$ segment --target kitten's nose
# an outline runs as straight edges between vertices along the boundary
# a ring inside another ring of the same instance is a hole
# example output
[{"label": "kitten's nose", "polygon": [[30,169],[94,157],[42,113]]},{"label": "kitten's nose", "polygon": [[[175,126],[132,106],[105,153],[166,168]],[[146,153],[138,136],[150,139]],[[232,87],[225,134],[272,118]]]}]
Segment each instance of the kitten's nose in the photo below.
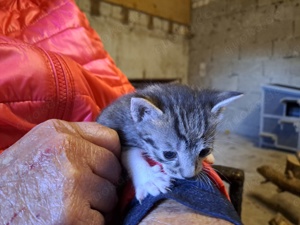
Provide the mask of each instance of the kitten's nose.
[{"label": "kitten's nose", "polygon": [[193,169],[180,169],[180,173],[183,178],[187,179],[191,178],[195,176],[195,170]]}]

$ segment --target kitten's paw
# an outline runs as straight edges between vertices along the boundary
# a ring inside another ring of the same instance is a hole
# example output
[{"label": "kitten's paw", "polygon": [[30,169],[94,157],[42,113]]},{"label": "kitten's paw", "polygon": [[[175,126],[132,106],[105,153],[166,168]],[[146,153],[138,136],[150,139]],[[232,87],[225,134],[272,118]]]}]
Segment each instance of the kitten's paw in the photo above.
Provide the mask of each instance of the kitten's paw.
[{"label": "kitten's paw", "polygon": [[171,185],[171,180],[169,176],[162,172],[161,171],[160,166],[156,165],[155,164],[148,172],[139,183],[135,185],[136,196],[137,200],[141,203],[142,200],[149,194],[156,196],[160,194],[161,193],[167,193],[168,190]]}]

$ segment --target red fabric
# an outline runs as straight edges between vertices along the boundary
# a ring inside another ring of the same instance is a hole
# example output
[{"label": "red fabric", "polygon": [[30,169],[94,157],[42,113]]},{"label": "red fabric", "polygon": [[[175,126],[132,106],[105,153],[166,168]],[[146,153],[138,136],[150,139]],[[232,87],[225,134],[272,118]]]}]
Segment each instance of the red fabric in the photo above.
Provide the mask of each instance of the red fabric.
[{"label": "red fabric", "polygon": [[100,38],[90,26],[85,16],[77,7],[73,1],[65,0],[0,0],[0,127],[0,151],[10,146],[36,125],[48,119],[55,118],[70,121],[93,121],[102,108],[118,97],[134,90],[123,73],[118,69],[104,48]]},{"label": "red fabric", "polygon": [[209,163],[203,162],[203,166],[205,170],[207,175],[214,183],[223,195],[229,200],[230,200],[230,197],[222,180],[216,172]]}]

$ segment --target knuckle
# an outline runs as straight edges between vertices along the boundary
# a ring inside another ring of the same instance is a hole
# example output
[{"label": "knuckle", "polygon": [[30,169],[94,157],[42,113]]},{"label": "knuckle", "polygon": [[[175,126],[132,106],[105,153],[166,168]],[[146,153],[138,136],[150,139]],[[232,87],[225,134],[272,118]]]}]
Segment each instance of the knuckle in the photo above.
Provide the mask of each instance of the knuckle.
[{"label": "knuckle", "polygon": [[62,145],[64,147],[69,146],[72,138],[72,135],[65,133],[60,133],[56,135],[55,134],[54,141],[53,139],[54,143],[56,143]]},{"label": "knuckle", "polygon": [[47,120],[42,123],[41,124],[41,125],[51,128],[59,125],[62,121],[61,121],[57,119],[51,119]]},{"label": "knuckle", "polygon": [[98,133],[97,131],[98,136],[100,136],[104,135],[110,137],[111,139],[115,139],[116,142],[119,142],[119,136],[116,130],[113,129],[105,126],[102,126],[101,123],[98,129]]},{"label": "knuckle", "polygon": [[108,128],[109,132],[109,133],[111,136],[117,138],[115,139],[119,139],[119,137],[117,131],[110,128]]},{"label": "knuckle", "polygon": [[61,121],[57,119],[49,119],[51,120],[47,120],[41,123],[36,126],[35,126],[34,130],[38,131],[39,132],[44,132],[49,134],[50,135],[54,135],[52,134],[57,132],[57,128],[60,126],[61,126],[62,121]]}]

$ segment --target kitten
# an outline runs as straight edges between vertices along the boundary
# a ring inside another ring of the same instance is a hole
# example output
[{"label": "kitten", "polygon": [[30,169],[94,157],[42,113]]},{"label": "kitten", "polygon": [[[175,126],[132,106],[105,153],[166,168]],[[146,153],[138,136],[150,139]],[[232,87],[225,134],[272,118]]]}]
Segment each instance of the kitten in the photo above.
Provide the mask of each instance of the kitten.
[{"label": "kitten", "polygon": [[[97,119],[97,122],[118,131],[122,147],[122,163],[127,170],[133,181],[137,198],[140,202],[149,194],[155,196],[161,193],[166,193],[171,185],[171,178],[177,178],[181,179],[192,178],[201,172],[203,159],[212,152],[215,130],[220,117],[220,114],[225,105],[242,96],[242,94],[237,92],[222,92],[210,90],[203,90],[193,89],[185,85],[173,84],[158,84],[149,86],[133,93],[123,96],[104,109]],[[151,167],[146,161],[143,154],[160,163],[164,172],[162,172],[159,165]]]}]

